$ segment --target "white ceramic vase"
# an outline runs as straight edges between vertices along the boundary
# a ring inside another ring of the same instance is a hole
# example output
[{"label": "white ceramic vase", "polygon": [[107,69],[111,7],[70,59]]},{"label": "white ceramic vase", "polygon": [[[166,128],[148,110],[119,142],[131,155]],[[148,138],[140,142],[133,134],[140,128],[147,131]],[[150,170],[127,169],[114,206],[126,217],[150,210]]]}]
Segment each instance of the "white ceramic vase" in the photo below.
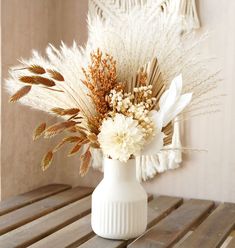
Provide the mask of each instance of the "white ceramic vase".
[{"label": "white ceramic vase", "polygon": [[144,189],[136,178],[136,167],[134,159],[129,160],[125,163],[115,160],[104,158],[104,178],[96,188],[92,195],[92,209],[91,222],[93,231],[98,235],[105,238],[114,239],[128,239],[136,237],[143,233],[146,229],[147,223],[147,195]]}]

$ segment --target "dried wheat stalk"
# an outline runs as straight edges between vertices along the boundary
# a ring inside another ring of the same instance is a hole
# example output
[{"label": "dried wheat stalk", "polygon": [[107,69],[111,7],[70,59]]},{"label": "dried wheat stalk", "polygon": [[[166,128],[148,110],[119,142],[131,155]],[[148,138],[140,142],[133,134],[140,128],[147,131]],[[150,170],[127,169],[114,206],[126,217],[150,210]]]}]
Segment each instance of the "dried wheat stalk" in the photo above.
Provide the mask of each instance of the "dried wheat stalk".
[{"label": "dried wheat stalk", "polygon": [[43,171],[44,171],[48,169],[52,161],[53,157],[53,153],[54,152],[50,151],[43,157],[41,164],[41,167]]},{"label": "dried wheat stalk", "polygon": [[68,155],[69,157],[74,155],[80,151],[81,147],[85,144],[89,142],[89,140],[87,140],[86,138],[82,140],[77,143],[70,151]]},{"label": "dried wheat stalk", "polygon": [[54,108],[51,110],[54,114],[55,113],[60,116],[69,115],[75,116],[81,111],[77,108],[64,109],[62,108]]},{"label": "dried wheat stalk", "polygon": [[58,81],[64,81],[64,77],[57,71],[49,69],[48,71],[47,69],[47,71],[53,79],[57,80]]},{"label": "dried wheat stalk", "polygon": [[50,138],[64,131],[65,130],[74,126],[78,123],[74,121],[67,121],[63,122],[57,123],[47,128],[44,133],[44,137],[46,138]]},{"label": "dried wheat stalk", "polygon": [[40,76],[21,76],[19,79],[21,82],[34,85],[41,84],[47,87],[52,87],[56,85],[54,81],[50,79]]},{"label": "dried wheat stalk", "polygon": [[19,90],[13,95],[10,97],[9,102],[15,102],[22,98],[23,96],[27,95],[30,91],[32,87],[33,86],[27,85],[23,87]]},{"label": "dried wheat stalk", "polygon": [[41,136],[44,132],[46,128],[46,123],[44,122],[42,123],[37,127],[36,128],[34,131],[33,136],[33,140],[35,140],[39,138],[40,136],[41,138]]},{"label": "dried wheat stalk", "polygon": [[75,136],[70,136],[68,137],[67,137],[63,139],[62,140],[53,150],[53,152],[57,152],[64,144],[69,143],[73,143],[81,141],[81,137]]},{"label": "dried wheat stalk", "polygon": [[81,154],[81,160],[80,171],[79,171],[81,176],[85,176],[86,175],[88,171],[90,166],[91,156],[90,147],[88,147],[86,151],[82,156]]}]

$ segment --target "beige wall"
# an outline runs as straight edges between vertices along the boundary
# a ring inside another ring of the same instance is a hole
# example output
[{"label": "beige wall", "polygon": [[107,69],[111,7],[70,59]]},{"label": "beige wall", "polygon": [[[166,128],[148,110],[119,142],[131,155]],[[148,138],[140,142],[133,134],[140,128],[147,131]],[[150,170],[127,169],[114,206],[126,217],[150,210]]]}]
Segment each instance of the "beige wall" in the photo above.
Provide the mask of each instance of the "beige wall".
[{"label": "beige wall", "polygon": [[[206,55],[219,57],[214,66],[222,68],[222,75],[224,79],[219,90],[226,92],[228,96],[224,99],[221,113],[205,116],[185,124],[185,141],[188,146],[209,150],[207,153],[192,153],[185,155],[185,161],[182,167],[174,171],[170,171],[159,176],[145,185],[147,190],[156,194],[164,194],[188,197],[205,198],[223,201],[230,201],[235,202],[235,151],[234,147],[235,133],[233,126],[235,122],[235,85],[235,31],[234,27],[235,21],[235,1],[205,0],[198,0],[202,27],[199,33],[208,30],[212,31],[209,38],[203,46],[202,50]],[[94,185],[100,180],[101,174],[97,172],[90,172],[88,176],[82,179],[78,177],[78,159],[64,159],[61,155],[54,164],[46,173],[42,173],[39,167],[41,157],[49,146],[48,141],[32,143],[31,136],[32,130],[42,119],[51,120],[47,115],[18,105],[8,105],[7,96],[3,92],[2,102],[2,199],[10,196],[50,182],[64,182],[73,184]],[[87,9],[87,0],[3,0],[2,13],[2,60],[3,76],[6,76],[7,67],[16,63],[16,58],[21,56],[28,57],[32,48],[43,50],[48,42],[58,45],[61,39],[68,43],[74,39],[82,43],[86,40],[86,30],[85,17]]]},{"label": "beige wall", "polygon": [[[69,44],[76,39],[81,45],[86,41],[87,33],[86,24],[87,2],[86,0],[16,0],[2,0],[2,17],[1,21],[2,33],[2,63],[3,79],[7,76],[8,67],[17,63],[17,58],[24,57],[29,57],[33,48],[43,52],[49,42],[58,46],[62,40]],[[44,120],[50,121],[52,118],[45,114],[17,104],[15,105],[8,103],[8,97],[3,89],[1,98],[2,108],[2,130],[2,138],[1,149],[2,153],[1,164],[1,189],[2,199],[31,189],[46,184],[54,182],[62,182],[72,184],[78,183],[78,173],[77,164],[70,164],[66,163],[58,156],[52,167],[44,174],[40,168],[40,161],[43,155],[55,141],[44,141],[32,142],[32,134],[34,127]],[[4,88],[3,80],[0,88]]]},{"label": "beige wall", "polygon": [[162,194],[175,195],[187,197],[205,198],[223,201],[230,201],[235,202],[235,148],[234,144],[235,136],[235,131],[234,127],[235,119],[235,14],[235,1],[205,0],[199,0],[199,10],[202,27],[199,32],[210,31],[210,36],[202,48],[202,52],[211,57],[217,57],[217,62],[212,67],[218,67],[222,69],[221,75],[224,80],[221,84],[219,91],[224,92],[228,95],[224,99],[221,113],[201,117],[187,123],[185,132],[187,145],[189,146],[208,150],[208,153],[192,153],[188,154],[182,168],[163,174],[147,184],[146,189],[151,192],[156,192]]}]

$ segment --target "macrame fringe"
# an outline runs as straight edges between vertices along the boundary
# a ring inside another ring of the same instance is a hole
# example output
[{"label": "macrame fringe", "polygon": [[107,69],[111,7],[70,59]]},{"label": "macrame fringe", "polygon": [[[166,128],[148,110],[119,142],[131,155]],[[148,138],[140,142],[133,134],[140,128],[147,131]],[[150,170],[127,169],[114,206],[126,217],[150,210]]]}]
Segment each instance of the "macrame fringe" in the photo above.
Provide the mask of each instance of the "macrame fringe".
[{"label": "macrame fringe", "polygon": [[181,20],[182,27],[182,31],[187,33],[199,28],[200,28],[200,23],[197,11],[196,0],[89,0],[89,11],[92,16],[98,16],[104,19],[109,18],[117,18],[117,13],[127,13],[134,7],[140,7],[147,6],[151,8],[151,3],[158,1],[159,11],[161,11],[164,17],[167,18],[171,17],[172,19],[176,18]]}]

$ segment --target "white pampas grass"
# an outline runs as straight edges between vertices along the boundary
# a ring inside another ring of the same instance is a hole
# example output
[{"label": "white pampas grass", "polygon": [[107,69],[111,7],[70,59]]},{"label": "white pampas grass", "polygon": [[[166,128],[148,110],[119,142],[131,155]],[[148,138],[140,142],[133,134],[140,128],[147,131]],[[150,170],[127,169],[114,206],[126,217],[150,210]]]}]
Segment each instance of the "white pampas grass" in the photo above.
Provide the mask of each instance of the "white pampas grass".
[{"label": "white pampas grass", "polygon": [[[59,50],[50,45],[46,50],[47,58],[43,58],[38,52],[34,51],[31,59],[27,60],[21,60],[21,65],[10,69],[10,77],[7,81],[6,85],[7,91],[11,94],[16,91],[22,86],[22,82],[19,81],[19,78],[27,73],[27,77],[34,74],[28,71],[26,72],[24,68],[31,65],[38,65],[47,69],[59,71],[63,76],[65,81],[61,82],[55,80],[56,84],[55,89],[64,92],[55,91],[47,89],[44,87],[32,87],[31,92],[19,101],[23,104],[27,105],[33,108],[51,113],[51,109],[57,107],[66,109],[73,108],[79,108],[84,116],[90,117],[95,115],[93,103],[88,95],[88,90],[81,80],[83,78],[82,67],[86,65],[89,57],[85,55],[85,51],[77,46],[76,43],[69,49],[63,42]],[[43,75],[44,77],[48,77],[48,75]]]}]

